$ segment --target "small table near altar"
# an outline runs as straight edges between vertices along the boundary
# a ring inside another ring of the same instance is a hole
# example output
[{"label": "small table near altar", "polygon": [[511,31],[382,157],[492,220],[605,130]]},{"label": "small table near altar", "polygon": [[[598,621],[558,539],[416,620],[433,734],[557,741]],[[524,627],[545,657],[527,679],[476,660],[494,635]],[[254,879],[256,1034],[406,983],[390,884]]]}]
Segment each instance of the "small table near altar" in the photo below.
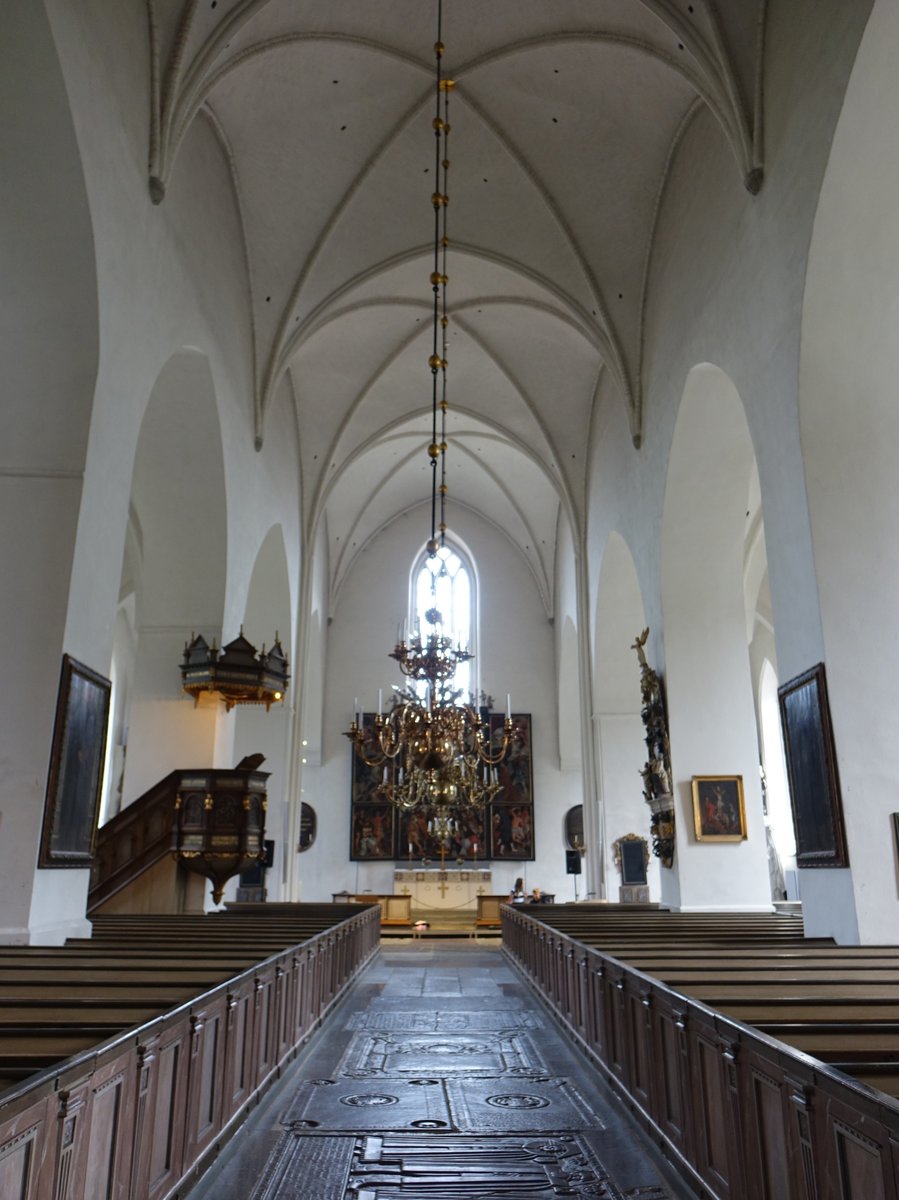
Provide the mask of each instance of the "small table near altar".
[{"label": "small table near altar", "polygon": [[489,869],[461,868],[418,868],[396,869],[394,873],[393,895],[411,895],[413,908],[436,909],[476,910],[478,896],[490,893],[492,889],[492,873]]}]

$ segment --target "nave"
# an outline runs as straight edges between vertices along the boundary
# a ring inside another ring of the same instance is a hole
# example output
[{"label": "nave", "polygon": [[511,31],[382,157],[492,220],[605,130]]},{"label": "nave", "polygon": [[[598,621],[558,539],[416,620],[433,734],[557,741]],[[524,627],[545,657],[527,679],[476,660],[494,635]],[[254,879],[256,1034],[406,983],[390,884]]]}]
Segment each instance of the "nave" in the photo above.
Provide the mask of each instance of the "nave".
[{"label": "nave", "polygon": [[408,1200],[583,1196],[614,1200],[666,1200],[689,1195],[679,1184],[661,1176],[662,1169],[599,1078],[560,1033],[551,1016],[505,959],[498,943],[449,941],[407,941],[384,946],[333,1014],[191,1193],[190,1200],[240,1196],[258,1200]]}]

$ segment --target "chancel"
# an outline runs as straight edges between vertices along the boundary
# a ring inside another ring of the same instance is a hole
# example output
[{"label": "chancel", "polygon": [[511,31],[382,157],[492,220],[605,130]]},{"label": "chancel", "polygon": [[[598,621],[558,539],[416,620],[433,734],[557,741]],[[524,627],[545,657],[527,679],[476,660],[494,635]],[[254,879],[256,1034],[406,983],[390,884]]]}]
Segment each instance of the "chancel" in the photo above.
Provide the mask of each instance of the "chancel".
[{"label": "chancel", "polygon": [[[534,1031],[560,1021],[616,1107],[634,1115],[684,1187],[719,1197],[893,1196],[899,1128],[896,1038],[899,816],[889,752],[899,720],[897,480],[899,11],[894,0],[384,0],[91,0],[7,0],[0,8],[3,303],[0,790],[0,1194],[162,1200],[182,1194],[297,1058],[280,1153],[242,1189],[256,1200],[288,1195],[303,1155],[344,1163],[345,1189],[410,1190],[408,1171],[481,1138],[468,1191],[490,1183],[488,1139],[497,1136],[535,1194],[583,1170],[591,1188],[671,1190],[668,1170],[618,1180],[574,1075],[553,1076]],[[313,1035],[345,998],[351,1055],[317,1059]],[[515,979],[517,1025],[501,1025],[499,936]],[[540,1129],[575,1139],[533,1162],[523,1134]],[[433,994],[430,1060],[409,996]],[[475,1020],[477,979],[496,1001]],[[513,892],[555,904],[506,904]]]}]

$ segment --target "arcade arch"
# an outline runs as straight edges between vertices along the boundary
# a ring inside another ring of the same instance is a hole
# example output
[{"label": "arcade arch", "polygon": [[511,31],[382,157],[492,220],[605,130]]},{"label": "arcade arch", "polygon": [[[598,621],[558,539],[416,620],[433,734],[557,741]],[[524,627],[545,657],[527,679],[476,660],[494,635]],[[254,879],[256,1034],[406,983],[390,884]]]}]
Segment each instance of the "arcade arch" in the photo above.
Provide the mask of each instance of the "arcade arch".
[{"label": "arcade arch", "polygon": [[[243,705],[233,710],[233,741],[229,759],[236,763],[249,754],[262,753],[266,760],[260,769],[271,772],[267,785],[268,807],[266,818],[266,838],[275,843],[273,865],[266,875],[268,898],[274,900],[283,898],[289,858],[293,851],[289,845],[291,827],[289,781],[287,777],[291,736],[291,694],[289,690],[283,704],[274,704],[267,713],[263,706]],[[293,643],[289,573],[282,526],[276,525],[270,528],[257,553],[250,581],[243,623],[244,633],[256,647],[270,646],[277,634],[286,652]],[[234,899],[238,882],[236,877],[227,884],[225,900]]]},{"label": "arcade arch", "polygon": [[[746,568],[749,535],[762,516],[753,514],[754,449],[740,396],[728,375],[708,362],[692,368],[686,380],[670,451],[662,525],[662,596],[671,754],[675,786],[676,847],[674,869],[662,871],[662,901],[682,909],[768,909],[771,905],[759,769],[759,745],[747,635]],[[735,843],[698,842],[694,829],[691,777],[695,775],[742,775],[745,796],[747,839]]]},{"label": "arcade arch", "polygon": [[[204,700],[194,709],[180,691],[178,669],[185,643],[194,631],[221,640],[226,566],[226,501],[221,434],[212,377],[207,359],[198,352],[183,350],[172,356],[157,377],[143,418],[135,454],[118,615],[112,669],[118,692],[113,698],[115,754],[121,763],[121,804],[128,805],[173,768],[213,762],[218,704]],[[115,804],[106,803],[107,816],[113,815]]]},{"label": "arcade arch", "polygon": [[[628,545],[618,532],[611,532],[604,548],[597,597],[594,663],[594,721],[597,752],[603,852],[602,872],[607,884],[607,899],[617,901],[620,878],[613,862],[612,842],[630,832],[649,837],[649,811],[643,799],[640,771],[646,760],[641,705],[639,664],[630,646],[645,624],[644,606],[636,568]],[[648,874],[651,900],[658,900],[661,891],[659,859],[651,857]]]}]

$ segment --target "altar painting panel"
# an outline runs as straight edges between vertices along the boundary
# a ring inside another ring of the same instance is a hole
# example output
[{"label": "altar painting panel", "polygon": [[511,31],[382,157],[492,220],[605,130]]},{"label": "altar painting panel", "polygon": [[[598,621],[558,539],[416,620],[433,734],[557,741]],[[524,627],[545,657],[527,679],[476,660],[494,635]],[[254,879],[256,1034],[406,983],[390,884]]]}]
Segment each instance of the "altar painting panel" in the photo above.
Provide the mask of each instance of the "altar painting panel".
[{"label": "altar painting panel", "polygon": [[[487,860],[489,847],[486,811],[482,808],[467,811],[457,816],[459,828],[451,837],[443,855],[447,862],[453,862],[460,858],[470,862]],[[398,859],[411,859],[415,863],[424,859],[439,861],[441,857],[441,845],[428,831],[428,818],[426,814],[416,811],[411,813],[401,813],[399,821],[399,836]]]}]

